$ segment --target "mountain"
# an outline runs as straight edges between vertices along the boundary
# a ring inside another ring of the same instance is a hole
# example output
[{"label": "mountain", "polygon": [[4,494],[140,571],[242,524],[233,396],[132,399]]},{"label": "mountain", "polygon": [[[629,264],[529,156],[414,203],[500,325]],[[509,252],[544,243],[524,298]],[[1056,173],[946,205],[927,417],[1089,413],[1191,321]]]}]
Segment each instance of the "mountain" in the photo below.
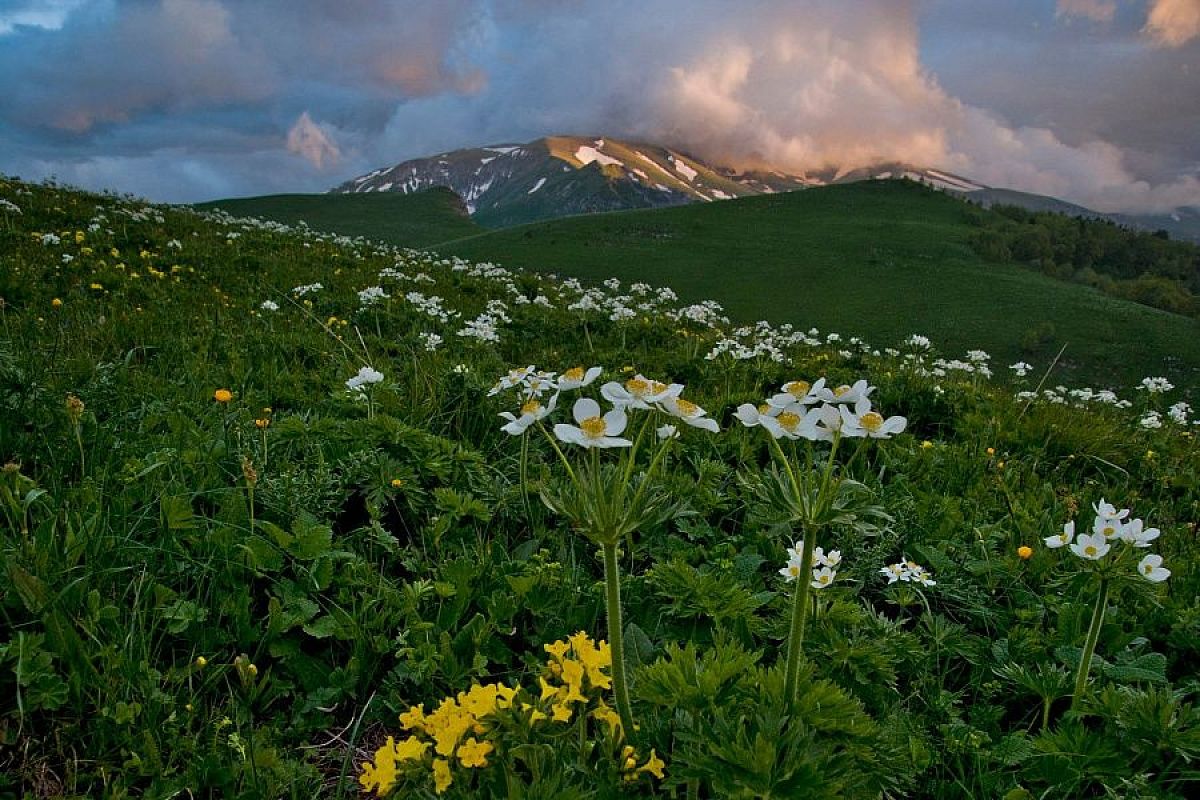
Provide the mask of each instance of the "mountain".
[{"label": "mountain", "polygon": [[849,171],[831,170],[800,174],[771,171],[738,171],[711,164],[671,148],[604,137],[551,136],[520,144],[501,144],[455,151],[408,161],[355,178],[331,190],[335,193],[350,194],[389,192],[411,193],[437,186],[447,186],[461,196],[476,222],[492,228],[591,212],[660,207],[774,193],[873,178],[907,177],[944,189],[969,192],[985,187],[949,173],[893,163]]},{"label": "mountain", "polygon": [[1182,208],[1165,215],[1105,214],[1051,197],[989,186],[943,170],[900,163],[882,163],[868,168],[823,170],[800,173],[761,170],[741,171],[712,164],[669,147],[605,137],[551,136],[521,144],[509,143],[446,152],[378,169],[348,181],[330,191],[340,194],[393,193],[409,194],[434,187],[448,187],[462,197],[476,224],[495,228],[585,213],[682,205],[874,179],[906,178],[989,207],[997,203],[1017,205],[1035,211],[1051,211],[1090,218],[1107,219],[1124,226],[1153,231],[1165,230],[1174,238],[1200,242],[1200,209]]}]

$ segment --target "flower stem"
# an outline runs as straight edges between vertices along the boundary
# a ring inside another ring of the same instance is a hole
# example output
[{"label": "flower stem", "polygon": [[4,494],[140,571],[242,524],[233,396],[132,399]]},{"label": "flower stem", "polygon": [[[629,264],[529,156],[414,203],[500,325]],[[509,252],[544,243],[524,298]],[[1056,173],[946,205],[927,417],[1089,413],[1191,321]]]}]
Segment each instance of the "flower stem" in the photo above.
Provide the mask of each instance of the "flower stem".
[{"label": "flower stem", "polygon": [[1074,694],[1072,700],[1071,709],[1076,708],[1086,690],[1091,661],[1095,651],[1106,610],[1109,585],[1107,577],[1101,577],[1100,584],[1076,679]]},{"label": "flower stem", "polygon": [[804,634],[806,626],[813,556],[815,546],[816,530],[803,531],[804,538],[800,574],[796,579],[796,586],[793,598],[792,618],[788,641],[785,687],[786,702],[793,704],[797,695],[799,671]]},{"label": "flower stem", "polygon": [[626,679],[623,640],[623,628],[616,542],[602,544],[604,563],[604,575],[606,587],[606,610],[612,663],[611,668],[616,705],[627,740],[632,739],[635,730]]}]

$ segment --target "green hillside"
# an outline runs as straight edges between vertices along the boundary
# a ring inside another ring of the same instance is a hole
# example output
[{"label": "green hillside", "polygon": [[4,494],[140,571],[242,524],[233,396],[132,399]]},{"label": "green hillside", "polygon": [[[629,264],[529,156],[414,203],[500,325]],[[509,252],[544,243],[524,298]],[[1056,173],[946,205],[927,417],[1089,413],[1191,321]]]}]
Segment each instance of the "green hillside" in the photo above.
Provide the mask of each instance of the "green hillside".
[{"label": "green hillside", "polygon": [[303,221],[315,230],[326,231],[349,236],[365,236],[388,243],[411,247],[421,247],[438,241],[472,235],[482,230],[467,214],[460,199],[448,189],[435,188],[410,195],[395,193],[331,194],[289,194],[219,200],[195,205],[200,210],[220,209],[238,217],[257,217],[292,225]]},{"label": "green hillside", "polygon": [[[1200,613],[1200,478],[1195,413],[1164,383],[1112,397],[1058,392],[1026,399],[1031,380],[984,379],[981,359],[935,375],[936,355],[917,342],[897,353],[805,340],[767,324],[736,336],[719,316],[683,306],[665,286],[591,285],[384,244],[0,178],[0,799],[63,800],[143,798],[521,800],[1108,798],[1191,800],[1200,779]],[[920,236],[899,226],[875,270],[905,270],[950,223],[933,218]],[[780,292],[783,259],[748,276],[762,298]],[[726,224],[732,271],[736,245],[763,233]],[[880,303],[864,319],[903,317]],[[907,190],[881,189],[899,207]],[[635,276],[659,282],[652,263]]]},{"label": "green hillside", "polygon": [[431,246],[441,252],[597,281],[611,276],[673,286],[685,300],[717,299],[737,321],[770,320],[860,336],[880,347],[891,345],[915,331],[927,334],[948,354],[959,355],[969,348],[983,348],[1007,364],[1022,358],[1043,367],[1065,343],[1062,376],[1103,385],[1133,382],[1149,373],[1171,374],[1177,381],[1194,382],[1200,365],[1200,322],[1106,296],[1095,290],[1061,282],[1017,266],[1000,266],[982,261],[967,244],[969,206],[953,198],[907,181],[870,181],[708,204],[575,217],[496,231]]}]

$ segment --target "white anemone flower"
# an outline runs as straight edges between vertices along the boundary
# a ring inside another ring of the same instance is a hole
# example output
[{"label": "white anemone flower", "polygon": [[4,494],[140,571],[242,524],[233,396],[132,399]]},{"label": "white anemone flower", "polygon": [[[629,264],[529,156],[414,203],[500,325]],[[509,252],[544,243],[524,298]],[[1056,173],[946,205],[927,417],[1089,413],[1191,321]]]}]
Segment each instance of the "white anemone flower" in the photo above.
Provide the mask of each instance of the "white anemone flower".
[{"label": "white anemone flower", "polygon": [[885,566],[878,571],[886,577],[889,585],[897,582],[905,573],[904,564],[897,563]]},{"label": "white anemone flower", "polygon": [[1098,560],[1106,555],[1112,547],[1102,534],[1080,534],[1070,546],[1071,551],[1081,558],[1092,560]]},{"label": "white anemone flower", "polygon": [[557,382],[557,389],[562,390],[571,390],[581,388],[590,384],[601,374],[602,368],[598,366],[591,367],[585,371],[581,365],[567,370],[560,375]]},{"label": "white anemone flower", "polygon": [[819,400],[829,403],[839,403],[856,404],[860,400],[868,397],[870,393],[874,391],[874,387],[869,386],[865,379],[860,379],[852,385],[840,385],[834,388],[823,388],[818,395]]},{"label": "white anemone flower", "polygon": [[746,427],[753,427],[761,425],[764,417],[774,417],[779,415],[784,409],[766,404],[756,407],[752,404],[746,403],[739,406],[735,412],[734,416]]},{"label": "white anemone flower", "polygon": [[800,437],[813,441],[832,441],[834,435],[842,430],[843,418],[838,405],[824,404],[808,411],[798,431]]},{"label": "white anemone flower", "polygon": [[812,569],[812,577],[811,586],[817,589],[821,589],[830,585],[836,577],[836,571],[827,566]]},{"label": "white anemone flower", "polygon": [[1139,573],[1148,580],[1156,583],[1164,581],[1171,575],[1171,571],[1161,566],[1162,562],[1162,556],[1155,554],[1148,554],[1139,562],[1138,567]]},{"label": "white anemone flower", "polygon": [[685,387],[681,384],[666,384],[649,379],[639,373],[635,377],[628,380],[623,385],[614,381],[604,384],[601,388],[601,395],[615,405],[648,411],[654,404],[660,403],[669,397],[678,397]]},{"label": "white anemone flower", "polygon": [[528,375],[523,382],[523,390],[527,395],[539,397],[548,391],[557,387],[556,375],[552,372],[542,371],[538,371]]},{"label": "white anemone flower", "polygon": [[626,429],[628,419],[624,409],[619,406],[602,415],[600,406],[595,400],[588,398],[580,398],[574,405],[572,414],[579,427],[560,423],[554,426],[555,436],[562,441],[579,445],[586,448],[606,448],[632,446],[632,441],[618,436]]},{"label": "white anemone flower", "polygon": [[1139,548],[1145,548],[1150,546],[1150,542],[1158,538],[1162,532],[1156,528],[1145,528],[1143,520],[1137,518],[1126,523],[1120,535],[1123,540]]},{"label": "white anemone flower", "polygon": [[679,433],[678,429],[675,425],[665,424],[656,429],[656,434],[659,440],[664,440],[668,439],[679,438]]},{"label": "white anemone flower", "polygon": [[811,405],[819,402],[821,395],[825,390],[826,378],[820,378],[815,384],[810,384],[804,381],[791,381],[781,386],[781,392],[773,396],[767,401],[768,405],[778,408],[784,408],[794,403],[805,405]]},{"label": "white anemone flower", "polygon": [[1109,519],[1123,520],[1131,513],[1129,508],[1118,510],[1111,504],[1101,498],[1099,502],[1092,505],[1097,516]]},{"label": "white anemone flower", "polygon": [[1063,532],[1049,537],[1044,538],[1045,545],[1052,549],[1057,549],[1062,547],[1071,543],[1075,535],[1075,522],[1073,520],[1064,524]]},{"label": "white anemone flower", "polygon": [[785,582],[789,583],[797,579],[801,573],[802,563],[800,557],[793,554],[786,566],[778,570],[779,574],[785,578]]},{"label": "white anemone flower", "polygon": [[779,410],[773,414],[760,414],[758,422],[775,439],[785,438],[795,440],[801,438],[806,418],[805,407],[799,404],[793,404],[792,406]]},{"label": "white anemone flower", "polygon": [[706,410],[683,398],[674,396],[667,396],[661,403],[661,407],[670,415],[684,421],[687,425],[699,428],[715,433],[719,430],[718,422],[706,416]]},{"label": "white anemone flower", "polygon": [[1092,530],[1093,534],[1101,536],[1107,540],[1111,540],[1119,538],[1124,539],[1126,524],[1116,517],[1097,516],[1094,522]]},{"label": "white anemone flower", "polygon": [[544,418],[553,412],[557,404],[558,394],[552,395],[548,403],[543,405],[537,397],[531,397],[522,404],[519,417],[510,412],[501,412],[499,416],[509,421],[500,430],[515,436],[522,435],[530,426]]},{"label": "white anemone flower", "polygon": [[856,406],[854,412],[844,405],[839,407],[842,418],[842,432],[846,437],[887,439],[896,434],[903,432],[907,424],[907,418],[900,416],[893,416],[886,419],[877,412],[870,410],[870,401],[863,397]]},{"label": "white anemone flower", "polygon": [[513,369],[500,379],[488,392],[488,396],[494,396],[500,392],[514,387],[523,384],[528,376],[536,371],[535,365],[529,365],[528,367]]},{"label": "white anemone flower", "polygon": [[823,548],[818,547],[814,549],[814,564],[835,568],[840,565],[842,558],[841,552],[837,550],[832,550],[827,553],[823,552]]},{"label": "white anemone flower", "polygon": [[369,366],[363,366],[356,375],[347,380],[345,384],[349,391],[361,391],[364,386],[382,382],[384,378],[383,374]]}]

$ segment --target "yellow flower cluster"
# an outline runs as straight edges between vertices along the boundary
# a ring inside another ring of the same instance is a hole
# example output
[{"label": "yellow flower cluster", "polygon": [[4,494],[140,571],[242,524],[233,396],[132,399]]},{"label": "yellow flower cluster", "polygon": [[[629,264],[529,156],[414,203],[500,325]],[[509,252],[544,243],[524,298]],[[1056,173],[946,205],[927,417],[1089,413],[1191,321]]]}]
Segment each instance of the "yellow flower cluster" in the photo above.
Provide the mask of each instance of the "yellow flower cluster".
[{"label": "yellow flower cluster", "polygon": [[[603,671],[611,667],[611,649],[604,640],[594,644],[585,632],[580,632],[568,637],[567,641],[560,640],[543,646],[552,657],[547,666],[548,680],[546,676],[539,678],[542,700],[551,702],[551,718],[558,722],[569,722],[573,714],[572,704],[589,702],[584,688],[595,690],[607,690],[611,688],[611,677]],[[614,730],[619,727],[619,716],[601,700],[600,706],[592,715],[608,723]]]},{"label": "yellow flower cluster", "polygon": [[[365,762],[359,781],[365,791],[376,791],[381,798],[395,786],[399,774],[407,763],[432,771],[435,791],[440,795],[454,782],[450,764],[455,756],[464,768],[481,768],[487,766],[487,757],[494,749],[493,743],[476,739],[487,731],[484,721],[498,710],[510,707],[518,689],[497,684],[475,685],[467,692],[461,692],[454,698],[448,697],[434,710],[426,715],[423,706],[413,706],[399,717],[402,727],[412,734],[398,744],[391,736],[375,754],[374,762]],[[432,746],[433,753],[431,764],[425,765],[425,755]]]},{"label": "yellow flower cluster", "polygon": [[622,751],[622,776],[624,781],[629,782],[635,781],[644,773],[651,774],[659,779],[663,779],[665,762],[657,757],[655,750],[651,749],[649,759],[639,767],[636,751],[632,746],[626,745]]}]

